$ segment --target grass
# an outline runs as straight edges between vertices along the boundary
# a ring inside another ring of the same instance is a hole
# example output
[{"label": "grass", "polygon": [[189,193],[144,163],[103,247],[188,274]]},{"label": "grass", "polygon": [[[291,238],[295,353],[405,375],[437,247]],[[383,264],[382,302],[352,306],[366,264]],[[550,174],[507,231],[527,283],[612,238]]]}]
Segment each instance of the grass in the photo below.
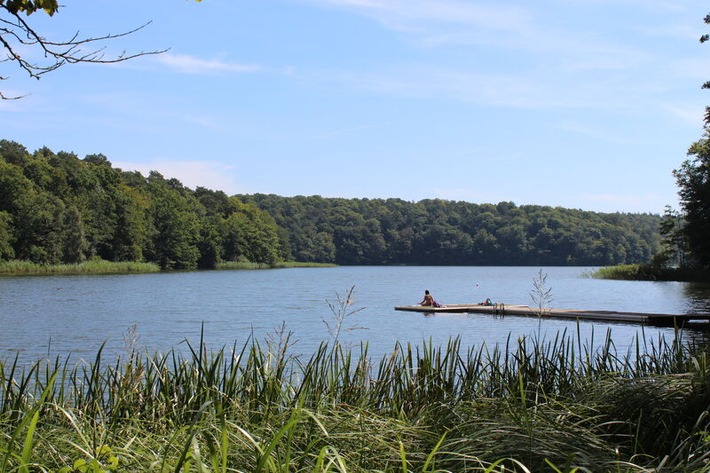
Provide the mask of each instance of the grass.
[{"label": "grass", "polygon": [[261,263],[255,263],[243,261],[232,261],[230,262],[224,262],[218,263],[216,269],[223,270],[236,270],[259,269],[291,268],[306,268],[329,267],[335,267],[335,264],[325,263],[288,262],[279,262],[271,264]]},{"label": "grass", "polygon": [[623,280],[662,281],[710,281],[710,274],[706,271],[690,268],[671,268],[650,264],[626,264],[599,268],[591,274],[591,277],[602,279]]},{"label": "grass", "polygon": [[600,345],[565,332],[549,340],[536,338],[509,339],[507,345],[464,349],[457,338],[443,346],[398,344],[388,356],[372,361],[364,344],[358,351],[346,350],[336,341],[323,344],[309,358],[290,356],[288,334],[274,347],[263,348],[257,340],[211,352],[203,343],[188,346],[187,356],[176,352],[148,355],[129,350],[124,359],[105,361],[100,349],[92,363],[73,366],[66,360],[44,360],[22,369],[16,362],[0,363],[0,473],[33,471],[88,472],[131,471],[178,472],[565,472],[602,471],[625,472],[668,471],[709,472],[710,442],[708,411],[710,404],[710,368],[707,349],[675,341],[638,339],[633,353],[617,354],[609,332]]},{"label": "grass", "polygon": [[13,260],[13,261],[0,262],[0,274],[16,275],[31,274],[102,274],[141,273],[157,272],[161,270],[156,264],[140,262],[111,262],[103,260],[92,260],[77,264],[47,265],[43,265],[26,261]]},{"label": "grass", "polygon": [[[111,262],[103,260],[92,260],[77,264],[45,265],[24,261],[14,260],[12,261],[0,261],[0,275],[38,275],[61,274],[69,275],[82,274],[108,274],[141,273],[160,272],[159,266],[153,263],[137,262]],[[226,262],[218,264],[217,269],[241,270],[283,268],[306,267],[334,267],[334,264],[286,262],[271,264],[244,262]]]}]

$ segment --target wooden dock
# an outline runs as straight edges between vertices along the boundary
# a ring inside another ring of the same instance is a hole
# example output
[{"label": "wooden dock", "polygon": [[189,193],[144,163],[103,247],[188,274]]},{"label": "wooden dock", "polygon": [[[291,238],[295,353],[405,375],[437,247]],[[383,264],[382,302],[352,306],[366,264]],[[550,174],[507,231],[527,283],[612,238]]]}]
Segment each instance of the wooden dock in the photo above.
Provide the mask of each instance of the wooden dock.
[{"label": "wooden dock", "polygon": [[[642,324],[646,325],[666,327],[682,327],[690,324],[710,327],[710,314],[673,314],[626,312],[603,310],[585,310],[550,308],[545,308],[542,317],[550,319],[563,319]],[[428,314],[439,313],[478,313],[499,316],[507,316],[505,315],[539,317],[539,309],[524,305],[508,305],[499,303],[491,306],[472,304],[448,304],[443,307],[419,306],[397,306],[394,310],[417,312]]]}]

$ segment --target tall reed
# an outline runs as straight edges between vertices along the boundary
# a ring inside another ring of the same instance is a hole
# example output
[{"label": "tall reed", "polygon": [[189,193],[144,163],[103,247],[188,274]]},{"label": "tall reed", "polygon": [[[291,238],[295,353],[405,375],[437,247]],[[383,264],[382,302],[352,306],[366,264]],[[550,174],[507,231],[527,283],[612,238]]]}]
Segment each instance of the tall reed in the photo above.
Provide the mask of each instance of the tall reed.
[{"label": "tall reed", "polygon": [[707,410],[710,402],[707,350],[676,341],[637,339],[632,353],[618,354],[609,331],[597,348],[595,340],[582,341],[579,331],[575,336],[563,331],[550,339],[541,337],[509,338],[505,345],[464,348],[458,337],[439,347],[428,341],[419,345],[397,344],[389,355],[372,361],[365,343],[356,350],[346,349],[336,341],[322,344],[309,358],[290,355],[288,334],[274,350],[253,339],[242,345],[210,351],[204,343],[188,344],[187,356],[173,350],[165,354],[143,355],[131,350],[125,358],[106,362],[101,349],[91,363],[72,365],[66,360],[41,361],[22,369],[16,360],[0,364],[0,473],[15,471],[233,471],[331,471],[348,472],[381,471],[642,471],[660,466],[669,470],[706,471],[710,447]]},{"label": "tall reed", "polygon": [[147,273],[161,271],[157,264],[142,262],[113,262],[101,260],[91,260],[75,264],[46,265],[34,263],[27,261],[14,260],[10,261],[0,262],[0,274],[26,275],[41,274],[64,274],[68,275],[81,274],[111,274],[134,273]]}]

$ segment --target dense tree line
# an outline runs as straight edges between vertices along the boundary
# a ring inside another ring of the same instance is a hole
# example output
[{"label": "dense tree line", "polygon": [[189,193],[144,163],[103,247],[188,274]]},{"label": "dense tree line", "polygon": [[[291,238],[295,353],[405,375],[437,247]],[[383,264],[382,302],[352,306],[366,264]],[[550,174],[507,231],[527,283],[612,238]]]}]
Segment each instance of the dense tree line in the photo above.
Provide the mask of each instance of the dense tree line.
[{"label": "dense tree line", "polygon": [[333,262],[338,264],[413,265],[609,265],[650,261],[660,248],[660,216],[647,214],[601,213],[533,205],[519,206],[509,202],[494,204],[477,204],[434,199],[411,203],[400,199],[349,199],[314,196],[281,197],[276,195],[238,195],[240,200],[253,203],[263,210],[268,211],[279,226],[284,258],[308,262]]},{"label": "dense tree line", "polygon": [[158,263],[162,269],[210,268],[223,261],[247,261],[272,264],[281,258],[277,225],[267,213],[234,197],[228,197],[224,192],[198,188],[194,191],[184,187],[177,179],[167,179],[155,171],[145,177],[137,172],[125,172],[112,166],[105,156],[98,154],[79,159],[75,154],[64,152],[55,153],[45,147],[31,154],[22,146],[12,141],[0,140],[0,261],[16,259],[43,264],[79,263],[87,259],[99,258],[111,261],[145,261]]},{"label": "dense tree line", "polygon": [[604,265],[649,261],[660,249],[659,216],[647,214],[608,214],[539,206],[517,206],[513,203],[477,204],[436,199],[410,202],[399,199],[354,199],[313,197],[284,197],[262,194],[227,196],[224,192],[198,187],[195,191],[154,171],[145,176],[116,168],[100,153],[81,159],[74,154],[43,149],[30,153],[18,143],[2,140],[0,144],[0,260],[25,260],[43,264],[76,263],[95,258],[113,261],[149,261],[165,269],[213,268],[220,262],[243,261],[271,264],[284,260],[360,265]]}]

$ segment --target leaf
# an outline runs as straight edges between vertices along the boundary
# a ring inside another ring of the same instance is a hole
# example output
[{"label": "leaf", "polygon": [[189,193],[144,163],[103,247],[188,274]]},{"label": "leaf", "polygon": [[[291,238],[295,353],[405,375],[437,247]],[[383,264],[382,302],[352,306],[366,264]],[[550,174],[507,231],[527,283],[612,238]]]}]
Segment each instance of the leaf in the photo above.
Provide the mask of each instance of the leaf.
[{"label": "leaf", "polygon": [[40,413],[39,409],[37,409],[31,419],[26,436],[24,445],[22,450],[20,472],[29,472],[27,465],[29,462],[31,456],[33,444],[33,439],[37,423],[39,419]]}]

